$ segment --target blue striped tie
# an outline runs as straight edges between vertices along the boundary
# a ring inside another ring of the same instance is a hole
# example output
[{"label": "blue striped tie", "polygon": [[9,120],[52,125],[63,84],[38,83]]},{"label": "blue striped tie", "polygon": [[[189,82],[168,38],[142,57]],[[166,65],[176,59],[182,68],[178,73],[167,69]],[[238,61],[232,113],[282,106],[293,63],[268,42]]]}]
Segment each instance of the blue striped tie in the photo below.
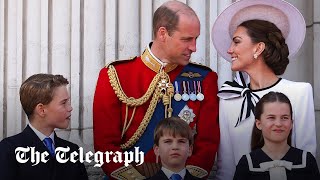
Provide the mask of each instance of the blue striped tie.
[{"label": "blue striped tie", "polygon": [[172,180],[182,180],[182,177],[178,174],[172,174],[171,179]]},{"label": "blue striped tie", "polygon": [[53,143],[52,139],[48,137],[43,140],[50,154],[50,155],[54,157],[55,155],[55,153],[52,145]]}]

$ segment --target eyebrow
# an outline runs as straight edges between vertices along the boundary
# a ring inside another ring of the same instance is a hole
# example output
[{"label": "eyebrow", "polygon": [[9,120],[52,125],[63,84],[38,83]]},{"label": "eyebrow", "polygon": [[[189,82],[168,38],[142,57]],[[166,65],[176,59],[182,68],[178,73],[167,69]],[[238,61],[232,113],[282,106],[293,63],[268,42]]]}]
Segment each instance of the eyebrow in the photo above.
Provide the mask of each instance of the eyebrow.
[{"label": "eyebrow", "polygon": [[[267,117],[272,116],[277,116],[274,114],[266,114]],[[290,116],[290,114],[285,114],[281,115],[281,117],[286,116]]]},{"label": "eyebrow", "polygon": [[234,40],[237,38],[243,39],[239,36],[236,36],[231,39]]},{"label": "eyebrow", "polygon": [[196,37],[188,36],[184,36],[180,38],[184,40],[189,40],[195,38],[197,41],[198,36]]},{"label": "eyebrow", "polygon": [[61,102],[65,102],[69,100],[70,98],[71,97],[67,98],[66,98],[60,101]]},{"label": "eyebrow", "polygon": [[274,114],[266,114],[266,117],[275,116]]}]

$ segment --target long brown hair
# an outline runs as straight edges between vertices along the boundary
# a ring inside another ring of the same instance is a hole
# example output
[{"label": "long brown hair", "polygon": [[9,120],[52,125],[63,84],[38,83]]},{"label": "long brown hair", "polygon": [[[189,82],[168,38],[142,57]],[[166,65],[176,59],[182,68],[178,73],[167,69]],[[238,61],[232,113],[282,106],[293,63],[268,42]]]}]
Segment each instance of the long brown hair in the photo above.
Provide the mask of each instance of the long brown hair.
[{"label": "long brown hair", "polygon": [[[280,92],[272,92],[272,91],[266,94],[260,99],[255,108],[255,117],[256,121],[259,120],[261,120],[261,116],[263,112],[265,103],[279,102],[288,104],[289,106],[291,118],[292,119],[293,112],[291,103],[287,96]],[[264,146],[264,139],[262,133],[262,131],[257,128],[255,123],[253,127],[252,133],[251,144],[251,150],[253,150],[261,148]],[[291,145],[291,141],[292,129],[287,139],[288,146],[289,145]]]}]

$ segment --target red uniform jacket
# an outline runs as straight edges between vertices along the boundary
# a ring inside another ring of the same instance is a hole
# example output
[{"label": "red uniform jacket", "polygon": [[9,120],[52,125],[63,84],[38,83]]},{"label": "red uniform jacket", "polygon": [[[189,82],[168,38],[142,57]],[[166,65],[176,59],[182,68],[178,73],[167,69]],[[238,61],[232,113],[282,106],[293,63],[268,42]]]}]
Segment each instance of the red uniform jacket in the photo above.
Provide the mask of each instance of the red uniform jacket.
[{"label": "red uniform jacket", "polygon": [[[96,151],[104,152],[109,151],[113,152],[118,151],[122,152],[119,145],[126,142],[135,132],[139,126],[149,106],[151,98],[144,104],[136,108],[135,116],[129,128],[121,139],[121,134],[124,122],[126,109],[126,105],[120,102],[118,98],[110,84],[108,74],[108,67],[104,67],[100,72],[94,97],[93,113],[94,146]],[[193,152],[192,156],[187,160],[187,165],[192,165],[200,167],[210,173],[218,147],[220,137],[218,119],[217,74],[211,70],[202,81],[202,92],[205,97],[203,101],[187,101],[188,107],[192,109],[195,116],[192,122],[189,124],[192,129],[196,129],[197,134],[195,136]],[[120,83],[125,94],[129,97],[139,98],[145,94],[152,80],[157,73],[148,67],[140,57],[131,60],[116,62],[112,65],[115,67]],[[115,170],[123,166],[122,163],[105,163],[102,167],[105,173],[109,175]],[[184,66],[178,66],[168,72],[171,82],[179,75]],[[145,156],[145,162],[154,162],[157,160],[152,149]],[[132,108],[129,108],[129,120],[132,113]],[[201,68],[208,68],[202,65]],[[192,64],[194,66],[201,66]]]}]

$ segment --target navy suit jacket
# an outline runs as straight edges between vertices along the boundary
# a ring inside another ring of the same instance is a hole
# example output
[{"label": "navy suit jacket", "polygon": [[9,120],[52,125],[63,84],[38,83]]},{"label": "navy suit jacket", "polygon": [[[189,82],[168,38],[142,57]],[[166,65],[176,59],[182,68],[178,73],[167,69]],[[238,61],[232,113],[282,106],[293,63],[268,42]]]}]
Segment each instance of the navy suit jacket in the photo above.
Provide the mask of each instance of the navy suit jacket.
[{"label": "navy suit jacket", "polygon": [[[169,180],[162,170],[161,170],[157,172],[158,173],[153,176],[147,179],[148,180]],[[200,178],[196,177],[191,175],[188,170],[186,170],[186,174],[184,178],[184,180],[200,180]]]},{"label": "navy suit jacket", "polygon": [[[88,178],[86,170],[84,164],[79,162],[73,163],[69,161],[66,163],[59,163],[55,158],[50,156],[45,158],[50,160],[45,163],[41,162],[33,167],[31,162],[30,157],[28,162],[24,163],[19,163],[16,159],[15,149],[18,147],[35,147],[35,150],[41,153],[46,151],[49,153],[45,145],[28,125],[22,132],[16,135],[3,139],[0,143],[0,179],[7,180],[18,180],[20,179],[27,180],[25,179],[40,180],[87,180]],[[70,153],[76,151],[78,152],[79,146],[75,144],[57,137],[55,133],[55,147],[69,147],[70,149],[69,153],[67,153],[68,158]],[[27,158],[31,154],[27,153]]]}]

